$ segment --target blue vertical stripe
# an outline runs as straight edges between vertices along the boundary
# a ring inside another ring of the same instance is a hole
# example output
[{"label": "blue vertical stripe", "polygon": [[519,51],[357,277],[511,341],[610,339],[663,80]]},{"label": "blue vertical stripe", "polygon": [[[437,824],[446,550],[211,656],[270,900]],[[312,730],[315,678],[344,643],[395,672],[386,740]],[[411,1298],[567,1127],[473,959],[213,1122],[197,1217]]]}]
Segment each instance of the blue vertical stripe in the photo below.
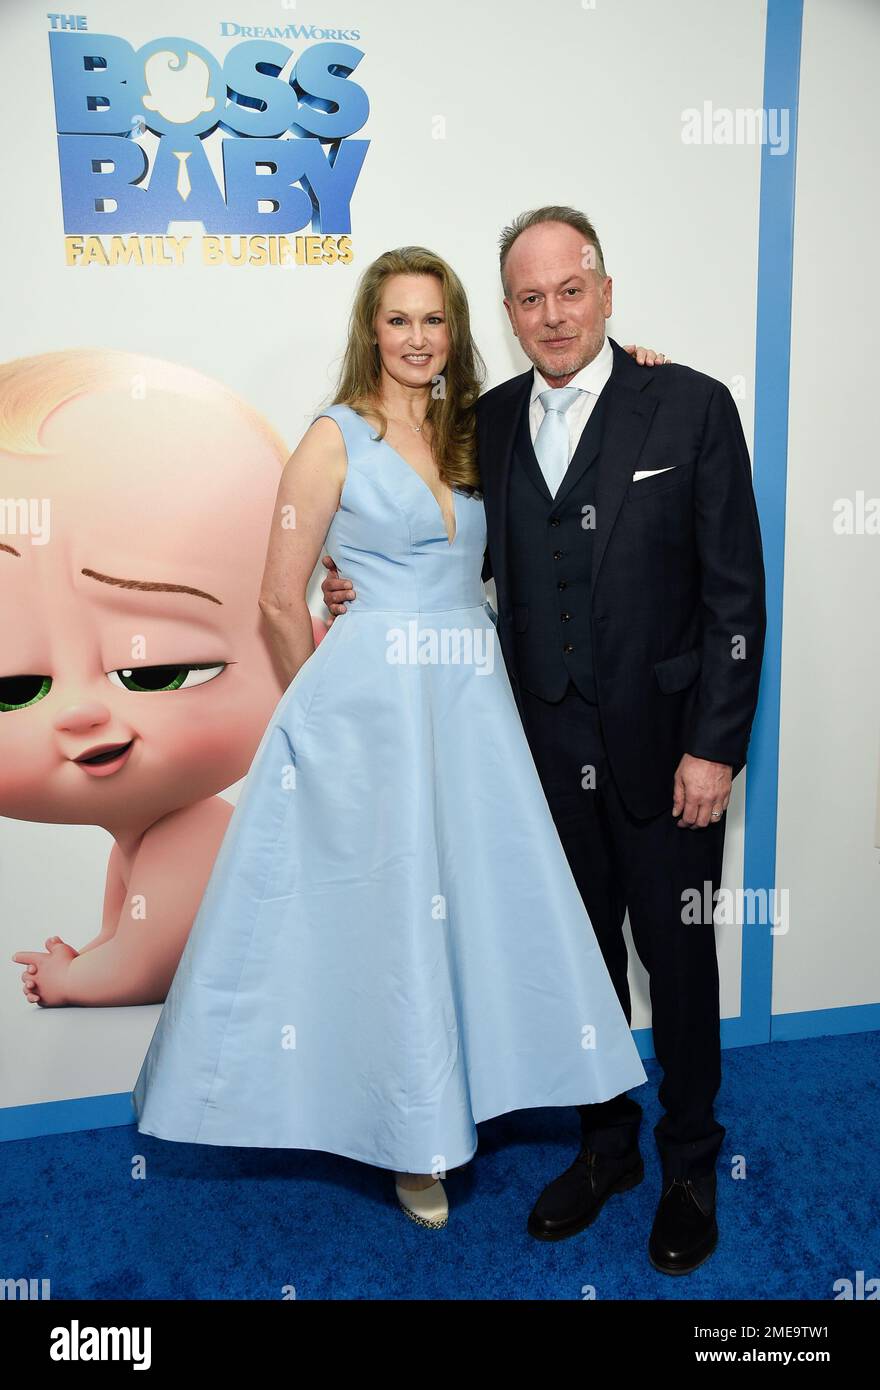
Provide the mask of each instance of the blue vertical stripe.
[{"label": "blue vertical stripe", "polygon": [[[798,101],[803,9],[802,0],[767,0],[763,110],[789,113],[789,145],[786,154],[774,153],[769,141],[762,146],[759,224],[753,479],[762,532],[767,582],[767,631],[759,704],[750,744],[746,791],[743,887],[766,890],[769,897],[776,885],[776,858],[786,495]],[[771,1023],[773,942],[768,925],[743,925],[741,1018],[727,1021],[723,1035],[725,1046],[769,1040]]]}]

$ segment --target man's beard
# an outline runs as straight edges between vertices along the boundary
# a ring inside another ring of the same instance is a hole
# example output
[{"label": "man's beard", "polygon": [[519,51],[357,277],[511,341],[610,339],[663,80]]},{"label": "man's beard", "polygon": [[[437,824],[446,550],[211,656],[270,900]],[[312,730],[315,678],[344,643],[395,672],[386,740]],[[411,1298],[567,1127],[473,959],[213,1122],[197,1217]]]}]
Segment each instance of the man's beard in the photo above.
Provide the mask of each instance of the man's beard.
[{"label": "man's beard", "polygon": [[541,346],[540,341],[534,345],[536,350],[531,360],[547,381],[551,381],[557,377],[574,375],[595,358],[603,346],[604,334],[600,337],[593,336],[587,339],[572,339],[572,352],[563,358],[558,357],[548,358],[540,351]]}]

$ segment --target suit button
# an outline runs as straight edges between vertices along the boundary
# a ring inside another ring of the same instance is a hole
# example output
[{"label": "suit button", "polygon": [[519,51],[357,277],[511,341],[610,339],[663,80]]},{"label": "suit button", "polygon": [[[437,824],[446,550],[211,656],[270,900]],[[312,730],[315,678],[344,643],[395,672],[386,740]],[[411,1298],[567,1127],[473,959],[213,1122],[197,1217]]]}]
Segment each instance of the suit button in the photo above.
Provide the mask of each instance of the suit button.
[{"label": "suit button", "polygon": [[564,612],[560,615],[561,617],[561,621],[566,622],[570,620],[572,615],[568,612]]},{"label": "suit button", "polygon": [[569,643],[565,643],[563,647],[563,652],[568,653],[573,652],[574,648],[573,644]]},{"label": "suit button", "polygon": [[559,550],[553,551],[553,560],[560,560],[563,556],[563,552]]},{"label": "suit button", "polygon": [[559,518],[554,516],[549,519],[549,524],[555,527],[560,525],[561,523]]},{"label": "suit button", "polygon": [[567,581],[563,580],[557,581],[557,588],[560,590],[564,590],[567,586]]}]

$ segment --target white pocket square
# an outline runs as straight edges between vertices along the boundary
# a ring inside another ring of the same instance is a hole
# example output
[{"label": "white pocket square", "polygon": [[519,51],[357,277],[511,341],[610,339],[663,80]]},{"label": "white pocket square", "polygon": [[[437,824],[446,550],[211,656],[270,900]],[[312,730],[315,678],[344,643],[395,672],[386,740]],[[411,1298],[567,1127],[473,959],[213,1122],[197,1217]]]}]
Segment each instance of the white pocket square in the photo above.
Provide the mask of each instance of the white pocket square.
[{"label": "white pocket square", "polygon": [[665,471],[669,471],[678,465],[672,465],[659,469],[638,471],[634,472],[632,481],[638,481],[648,477],[654,476]]}]

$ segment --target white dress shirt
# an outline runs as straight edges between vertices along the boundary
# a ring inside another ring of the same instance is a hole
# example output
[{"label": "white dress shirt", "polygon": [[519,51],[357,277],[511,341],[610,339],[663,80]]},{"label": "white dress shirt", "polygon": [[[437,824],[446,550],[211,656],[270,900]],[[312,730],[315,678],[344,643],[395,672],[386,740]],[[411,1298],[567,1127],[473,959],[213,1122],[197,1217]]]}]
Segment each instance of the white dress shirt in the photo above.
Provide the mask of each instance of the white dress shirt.
[{"label": "white dress shirt", "polygon": [[[606,335],[601,349],[594,358],[579,371],[566,385],[572,388],[579,388],[584,394],[576,399],[569,408],[565,415],[569,428],[569,463],[580,440],[582,433],[601,391],[611,375],[614,359],[612,347]],[[529,419],[531,438],[534,443],[545,412],[539,397],[544,390],[553,389],[551,385],[535,367],[533,371],[533,381],[530,398]],[[555,490],[547,480],[551,493]]]}]

